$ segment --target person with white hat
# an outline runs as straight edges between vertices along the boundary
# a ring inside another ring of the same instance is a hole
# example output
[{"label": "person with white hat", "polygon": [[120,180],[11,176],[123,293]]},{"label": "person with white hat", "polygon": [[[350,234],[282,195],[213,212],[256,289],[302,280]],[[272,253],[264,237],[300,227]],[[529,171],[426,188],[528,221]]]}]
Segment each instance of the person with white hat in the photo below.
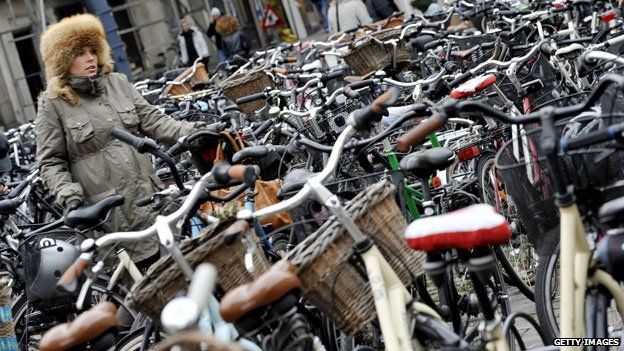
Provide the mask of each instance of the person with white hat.
[{"label": "person with white hat", "polygon": [[220,9],[214,6],[211,11],[211,22],[207,32],[208,38],[215,37],[215,41],[214,41],[218,51],[218,56],[219,62],[223,62],[227,59],[223,51],[223,44],[221,36],[216,30],[216,24],[218,20],[222,17],[222,13]]}]

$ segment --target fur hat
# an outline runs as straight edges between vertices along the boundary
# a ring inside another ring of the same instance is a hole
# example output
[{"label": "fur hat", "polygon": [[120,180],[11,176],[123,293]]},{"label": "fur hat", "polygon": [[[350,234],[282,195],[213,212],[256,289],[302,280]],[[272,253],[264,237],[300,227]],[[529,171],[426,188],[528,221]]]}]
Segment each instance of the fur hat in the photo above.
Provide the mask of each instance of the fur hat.
[{"label": "fur hat", "polygon": [[239,22],[237,18],[230,16],[223,16],[217,20],[216,27],[216,32],[223,36],[227,36],[232,34],[236,32],[239,28]]},{"label": "fur hat", "polygon": [[85,46],[92,46],[96,51],[98,59],[98,65],[102,65],[105,73],[111,73],[114,63],[111,53],[111,49],[107,41],[103,25],[98,18],[90,14],[79,14],[64,18],[59,22],[48,27],[41,37],[40,52],[45,68],[47,85],[46,94],[51,98],[60,98],[73,105],[78,105],[78,98],[72,88],[67,85],[68,71],[69,67],[77,55]]}]

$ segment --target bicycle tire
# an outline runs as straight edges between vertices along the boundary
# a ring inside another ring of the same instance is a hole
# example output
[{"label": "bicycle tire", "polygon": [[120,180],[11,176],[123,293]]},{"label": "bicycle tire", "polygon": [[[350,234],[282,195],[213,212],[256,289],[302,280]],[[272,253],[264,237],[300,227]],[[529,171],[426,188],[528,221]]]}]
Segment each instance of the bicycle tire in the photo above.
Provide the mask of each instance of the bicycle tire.
[{"label": "bicycle tire", "polygon": [[559,331],[558,324],[552,299],[550,292],[553,281],[553,276],[559,253],[559,240],[549,240],[544,248],[544,253],[540,258],[536,275],[535,296],[535,303],[538,320],[549,343],[552,343],[554,338],[558,337]]},{"label": "bicycle tire", "polygon": [[[528,285],[526,281],[520,277],[518,273],[514,268],[509,258],[501,246],[497,246],[494,250],[496,256],[505,274],[503,276],[509,285],[515,286],[525,297],[534,302],[535,300],[535,296],[534,289]],[[495,164],[495,153],[491,152],[485,152],[478,160],[475,169],[478,179],[478,183],[482,199],[485,203],[489,203],[486,198],[485,192],[487,183],[484,178],[486,175],[485,173],[490,166]],[[523,232],[518,235],[525,235]]]},{"label": "bicycle tire", "polygon": [[[586,338],[606,338],[609,336],[608,329],[608,310],[611,298],[611,296],[605,288],[599,286],[588,289],[585,300],[586,322]],[[607,346],[597,346],[593,348],[589,348],[589,350],[598,351],[606,351],[610,348]]]}]

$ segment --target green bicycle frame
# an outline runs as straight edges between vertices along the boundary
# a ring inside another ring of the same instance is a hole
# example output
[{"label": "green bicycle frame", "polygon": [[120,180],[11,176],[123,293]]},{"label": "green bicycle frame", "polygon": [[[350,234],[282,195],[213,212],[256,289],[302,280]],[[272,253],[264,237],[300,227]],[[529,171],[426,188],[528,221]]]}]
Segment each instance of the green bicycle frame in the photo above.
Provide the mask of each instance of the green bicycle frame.
[{"label": "green bicycle frame", "polygon": [[[412,217],[412,220],[416,220],[420,217],[420,213],[417,207],[422,205],[422,195],[421,191],[413,188],[413,186],[407,184],[403,184],[403,189],[405,200],[409,211]],[[400,165],[397,157],[395,153],[390,151],[386,151],[385,155],[388,159],[392,170],[400,170]],[[440,147],[440,144],[435,133],[431,133],[428,137],[433,147]]]}]

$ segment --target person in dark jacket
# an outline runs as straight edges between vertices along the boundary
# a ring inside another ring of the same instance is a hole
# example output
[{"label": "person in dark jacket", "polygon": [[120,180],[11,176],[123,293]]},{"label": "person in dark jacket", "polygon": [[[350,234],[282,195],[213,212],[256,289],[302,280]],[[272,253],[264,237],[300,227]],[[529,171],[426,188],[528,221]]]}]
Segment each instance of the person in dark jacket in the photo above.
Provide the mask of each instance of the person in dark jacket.
[{"label": "person in dark jacket", "polygon": [[399,12],[398,8],[395,3],[391,0],[366,0],[365,2],[368,11],[371,17],[374,22],[382,20],[387,18],[391,16],[395,12]]},{"label": "person in dark jacket", "polygon": [[180,22],[182,29],[178,39],[180,50],[180,59],[185,66],[191,66],[198,57],[201,57],[204,64],[207,68],[208,63],[208,59],[210,56],[206,42],[203,37],[201,32],[196,27],[192,26],[183,18]]},{"label": "person in dark jacket", "polygon": [[222,47],[223,52],[228,60],[232,59],[236,55],[238,55],[247,58],[249,57],[249,46],[247,40],[243,35],[240,29],[239,21],[235,17],[229,16],[223,16],[216,22],[216,32],[221,35]]},{"label": "person in dark jacket", "polygon": [[222,49],[223,45],[222,41],[221,36],[216,30],[216,24],[218,20],[223,16],[219,8],[214,7],[211,11],[211,22],[207,31],[207,36],[210,38],[214,37],[215,41],[214,42],[218,51],[218,59],[220,63],[226,61],[226,57]]}]

